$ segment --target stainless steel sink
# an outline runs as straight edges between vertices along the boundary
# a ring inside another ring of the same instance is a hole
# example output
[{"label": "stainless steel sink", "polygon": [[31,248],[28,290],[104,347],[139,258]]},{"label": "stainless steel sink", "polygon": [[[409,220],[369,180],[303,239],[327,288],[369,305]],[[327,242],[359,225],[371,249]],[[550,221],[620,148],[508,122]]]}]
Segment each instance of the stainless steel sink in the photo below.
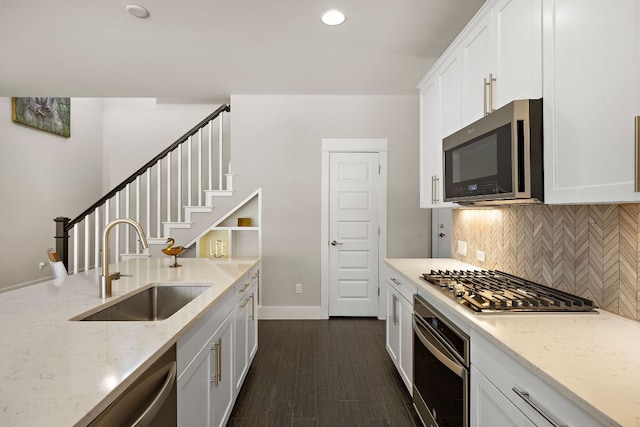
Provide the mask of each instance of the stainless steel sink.
[{"label": "stainless steel sink", "polygon": [[157,283],[97,312],[83,314],[71,319],[83,321],[155,321],[167,319],[210,287],[212,283],[190,283],[186,284],[168,283]]}]

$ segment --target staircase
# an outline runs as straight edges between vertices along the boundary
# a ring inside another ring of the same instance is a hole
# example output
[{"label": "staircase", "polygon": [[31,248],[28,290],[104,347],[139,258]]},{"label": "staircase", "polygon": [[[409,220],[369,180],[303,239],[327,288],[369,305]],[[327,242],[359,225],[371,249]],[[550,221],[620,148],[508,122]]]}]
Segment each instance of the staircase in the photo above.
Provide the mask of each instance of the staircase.
[{"label": "staircase", "polygon": [[131,218],[140,223],[145,231],[150,248],[143,251],[134,231],[128,225],[119,225],[112,231],[110,239],[111,261],[146,256],[160,252],[160,248],[165,246],[168,237],[173,237],[178,244],[192,244],[197,236],[208,227],[224,219],[224,215],[237,204],[234,189],[234,175],[230,170],[229,127],[224,118],[231,110],[227,104],[220,107],[74,219],[63,217],[56,218],[56,248],[69,272],[75,274],[82,271],[100,267],[102,236],[105,225],[117,218]]}]

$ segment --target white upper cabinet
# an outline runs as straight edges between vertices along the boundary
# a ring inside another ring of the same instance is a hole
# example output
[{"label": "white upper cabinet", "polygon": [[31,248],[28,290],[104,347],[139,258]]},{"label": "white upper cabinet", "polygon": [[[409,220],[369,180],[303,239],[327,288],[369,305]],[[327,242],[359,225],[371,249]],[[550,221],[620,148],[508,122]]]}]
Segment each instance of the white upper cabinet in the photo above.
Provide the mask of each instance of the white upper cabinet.
[{"label": "white upper cabinet", "polygon": [[545,203],[603,203],[640,201],[640,193],[634,193],[635,159],[634,117],[640,114],[640,27],[640,0],[619,0],[606,8],[600,0],[544,0],[544,92],[545,160]]},{"label": "white upper cabinet", "polygon": [[537,99],[542,97],[542,0],[498,0],[492,10],[493,38],[494,53],[492,71],[496,80],[493,84],[493,98],[494,108],[499,108],[514,100],[521,99]]},{"label": "white upper cabinet", "polygon": [[490,3],[486,9],[482,9],[466,29],[461,39],[464,91],[464,126],[516,99],[536,99],[542,97],[542,9],[541,0],[499,0]]},{"label": "white upper cabinet", "polygon": [[458,129],[461,125],[462,109],[461,99],[460,60],[458,55],[454,53],[441,60],[442,65],[420,84],[420,158],[421,194],[420,207],[425,208],[450,207],[456,205],[443,202],[442,149],[442,138]]},{"label": "white upper cabinet", "polygon": [[435,176],[441,176],[442,172],[442,154],[437,153],[441,150],[441,141],[439,129],[439,86],[437,78],[432,78],[423,85],[420,90],[420,193],[420,207],[425,208],[430,207],[434,207],[436,198],[435,184],[436,184]]},{"label": "white upper cabinet", "polygon": [[[461,49],[464,67],[463,80],[463,87],[465,95],[464,104],[464,123],[472,123],[487,114],[489,107],[489,89],[492,60],[491,59],[492,30],[491,26],[492,15],[488,12],[472,26],[462,41]],[[460,129],[454,129],[452,133]]]},{"label": "white upper cabinet", "polygon": [[[447,58],[443,63],[443,67],[437,73],[440,88],[439,105],[440,113],[439,117],[440,125],[440,133],[441,139],[455,132],[461,128],[462,124],[462,114],[461,73],[461,63],[460,56],[455,52]],[[442,158],[442,151],[440,155]]]}]

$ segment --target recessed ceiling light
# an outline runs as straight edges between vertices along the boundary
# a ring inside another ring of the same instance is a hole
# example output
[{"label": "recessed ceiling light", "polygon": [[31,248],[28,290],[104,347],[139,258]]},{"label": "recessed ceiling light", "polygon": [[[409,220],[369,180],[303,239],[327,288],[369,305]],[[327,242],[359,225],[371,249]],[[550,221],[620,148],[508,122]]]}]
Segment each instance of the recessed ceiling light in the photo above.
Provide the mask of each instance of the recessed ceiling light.
[{"label": "recessed ceiling light", "polygon": [[145,19],[143,18],[148,18],[150,14],[149,14],[148,10],[141,6],[137,5],[127,5],[125,8],[129,13],[135,17]]},{"label": "recessed ceiling light", "polygon": [[325,12],[322,16],[322,22],[327,25],[334,26],[342,24],[345,20],[345,15],[340,10],[332,9]]}]

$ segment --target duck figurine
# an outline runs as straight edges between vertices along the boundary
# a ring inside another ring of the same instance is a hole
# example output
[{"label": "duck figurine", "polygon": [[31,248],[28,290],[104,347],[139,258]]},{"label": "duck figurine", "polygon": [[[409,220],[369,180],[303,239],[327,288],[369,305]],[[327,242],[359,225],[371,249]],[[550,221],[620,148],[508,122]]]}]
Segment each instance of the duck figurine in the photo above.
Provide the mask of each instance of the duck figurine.
[{"label": "duck figurine", "polygon": [[169,256],[174,256],[174,263],[168,267],[172,268],[180,267],[183,266],[177,263],[177,256],[181,255],[186,249],[182,246],[174,246],[175,241],[173,238],[169,237],[166,242],[168,245],[167,247],[162,249],[163,253]]}]

